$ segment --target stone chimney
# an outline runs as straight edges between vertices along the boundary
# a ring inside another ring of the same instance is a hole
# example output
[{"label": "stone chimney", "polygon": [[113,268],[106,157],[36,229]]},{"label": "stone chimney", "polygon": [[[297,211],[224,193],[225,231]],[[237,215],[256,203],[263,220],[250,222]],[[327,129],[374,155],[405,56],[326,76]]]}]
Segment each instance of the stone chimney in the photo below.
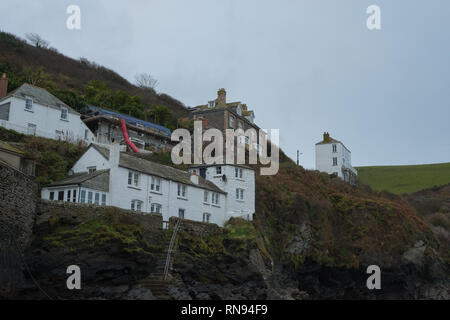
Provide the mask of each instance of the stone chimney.
[{"label": "stone chimney", "polygon": [[220,106],[225,106],[226,104],[226,92],[224,88],[222,88],[218,90],[217,105]]},{"label": "stone chimney", "polygon": [[329,142],[331,141],[330,134],[328,132],[324,132],[323,137],[323,141],[325,142]]},{"label": "stone chimney", "polygon": [[115,142],[110,145],[109,156],[109,161],[111,168],[116,168],[119,166],[120,154],[120,144],[116,142]]},{"label": "stone chimney", "polygon": [[5,73],[4,72],[0,80],[0,99],[6,96],[7,95],[8,85],[8,80]]},{"label": "stone chimney", "polygon": [[196,169],[194,169],[192,174],[191,175],[190,179],[192,183],[196,184],[197,186],[199,183],[199,177],[198,177]]}]

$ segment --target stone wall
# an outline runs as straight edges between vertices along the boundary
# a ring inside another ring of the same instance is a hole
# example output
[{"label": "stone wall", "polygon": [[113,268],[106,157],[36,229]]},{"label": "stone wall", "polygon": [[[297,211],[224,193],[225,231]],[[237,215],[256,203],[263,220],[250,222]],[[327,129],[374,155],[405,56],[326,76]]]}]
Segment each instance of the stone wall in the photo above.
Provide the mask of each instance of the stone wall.
[{"label": "stone wall", "polygon": [[38,199],[38,186],[32,179],[18,171],[6,165],[0,164],[0,244],[9,243],[13,240],[21,251],[30,243],[35,215],[36,204]]},{"label": "stone wall", "polygon": [[222,234],[224,230],[217,225],[218,224],[207,223],[185,219],[181,219],[177,217],[171,217],[169,220],[169,228],[171,229],[174,227],[178,220],[181,220],[181,230],[182,230],[197,236],[204,237],[213,235]]},{"label": "stone wall", "polygon": [[142,225],[145,231],[157,229],[162,229],[162,214],[139,213],[114,207],[91,205],[93,204],[83,204],[66,202],[50,201],[41,199],[37,204],[36,213],[36,227],[41,230],[47,226],[49,227],[56,222],[66,225],[77,225],[87,221],[98,219],[106,219],[113,214],[116,216],[120,215]]}]

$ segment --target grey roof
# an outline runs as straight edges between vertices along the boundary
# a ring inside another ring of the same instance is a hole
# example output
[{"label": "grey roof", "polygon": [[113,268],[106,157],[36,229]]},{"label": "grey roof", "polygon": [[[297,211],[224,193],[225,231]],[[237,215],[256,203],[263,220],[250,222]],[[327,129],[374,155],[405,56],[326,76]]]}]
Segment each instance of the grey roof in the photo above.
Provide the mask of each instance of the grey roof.
[{"label": "grey roof", "polygon": [[33,101],[39,104],[51,107],[57,109],[64,107],[68,109],[70,113],[78,115],[80,114],[50,93],[46,90],[42,88],[31,85],[25,82],[23,85],[9,93],[7,96],[6,96],[1,100],[8,98],[12,96],[23,99],[27,97],[32,97]]},{"label": "grey roof", "polygon": [[[143,159],[123,152],[120,153],[119,166],[147,174],[159,177],[189,185],[213,191],[218,193],[227,194],[213,183],[199,176],[199,183],[195,184],[190,180],[191,175],[189,172]],[[96,145],[92,144],[90,145],[97,150],[107,159],[109,159],[109,149]]]},{"label": "grey roof", "polygon": [[80,173],[74,174],[65,179],[52,183],[45,187],[52,187],[73,185],[77,185],[96,190],[108,192],[109,190],[109,169],[104,170],[99,170],[92,173]]},{"label": "grey roof", "polygon": [[316,144],[316,145],[329,144],[334,143],[338,143],[342,144],[342,145],[345,149],[351,153],[351,151],[340,141],[330,137],[330,140],[329,141],[325,141],[323,140],[317,143]]},{"label": "grey roof", "polygon": [[318,145],[322,144],[337,143],[343,143],[340,141],[330,137],[330,140],[329,141],[325,141],[323,140],[315,144]]}]

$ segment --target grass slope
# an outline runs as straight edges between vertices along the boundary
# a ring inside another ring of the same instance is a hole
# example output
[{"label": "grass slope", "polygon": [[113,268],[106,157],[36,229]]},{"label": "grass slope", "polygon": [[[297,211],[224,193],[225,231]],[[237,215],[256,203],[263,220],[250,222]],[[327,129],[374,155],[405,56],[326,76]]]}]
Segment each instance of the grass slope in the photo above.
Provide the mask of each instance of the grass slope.
[{"label": "grass slope", "polygon": [[376,190],[386,190],[395,194],[399,194],[412,193],[424,189],[445,184],[450,183],[450,163],[441,163],[439,164],[419,165],[397,166],[382,166],[360,167],[357,168],[360,181],[369,185]]}]

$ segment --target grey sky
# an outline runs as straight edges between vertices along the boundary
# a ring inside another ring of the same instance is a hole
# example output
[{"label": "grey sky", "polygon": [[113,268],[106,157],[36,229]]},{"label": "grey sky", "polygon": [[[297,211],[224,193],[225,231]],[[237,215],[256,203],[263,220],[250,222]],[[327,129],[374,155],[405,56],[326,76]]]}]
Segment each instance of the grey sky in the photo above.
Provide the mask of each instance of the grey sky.
[{"label": "grey sky", "polygon": [[[160,82],[159,91],[167,93],[191,107],[215,98],[218,87],[226,87],[229,100],[246,102],[255,112],[258,125],[263,128],[280,128],[281,146],[293,159],[298,148],[302,153],[301,164],[308,168],[314,168],[314,145],[325,131],[343,142],[352,152],[353,166],[450,162],[450,31],[450,2],[445,0],[371,0],[248,1],[180,0],[136,1],[64,1],[60,0],[22,1],[3,0],[0,4],[1,19],[0,29],[22,36],[29,31],[39,33],[61,52],[75,58],[83,56],[116,71],[131,81],[137,72],[151,72]],[[66,28],[66,9],[69,4],[78,4],[82,11],[82,31],[71,31]],[[381,7],[382,31],[369,31],[366,27],[366,7],[374,3]]]}]

